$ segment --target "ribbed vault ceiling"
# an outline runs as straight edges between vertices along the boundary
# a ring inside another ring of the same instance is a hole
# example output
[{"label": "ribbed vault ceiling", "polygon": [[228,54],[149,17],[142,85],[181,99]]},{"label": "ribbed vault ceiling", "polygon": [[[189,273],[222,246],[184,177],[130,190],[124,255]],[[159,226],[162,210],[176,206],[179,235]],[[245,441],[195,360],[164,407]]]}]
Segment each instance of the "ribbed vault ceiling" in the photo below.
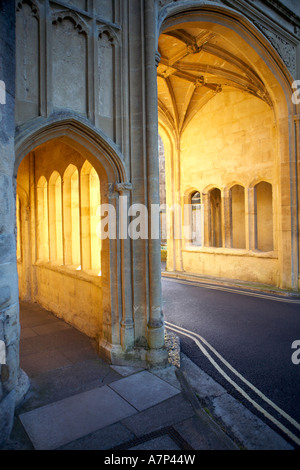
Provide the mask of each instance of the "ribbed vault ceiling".
[{"label": "ribbed vault ceiling", "polygon": [[159,43],[160,62],[158,66],[158,105],[160,118],[179,135],[199,110],[210,100],[218,94],[230,89],[234,89],[249,93],[264,101],[272,106],[271,100],[261,79],[253,69],[245,56],[225,38],[214,32],[198,28],[193,27],[175,29],[165,32],[160,36]]}]

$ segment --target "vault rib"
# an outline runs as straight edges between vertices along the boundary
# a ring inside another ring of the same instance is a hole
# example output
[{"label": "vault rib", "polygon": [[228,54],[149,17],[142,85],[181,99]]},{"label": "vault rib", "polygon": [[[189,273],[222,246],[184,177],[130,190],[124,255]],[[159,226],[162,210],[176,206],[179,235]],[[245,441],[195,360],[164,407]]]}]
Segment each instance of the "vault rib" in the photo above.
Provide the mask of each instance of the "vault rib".
[{"label": "vault rib", "polygon": [[170,79],[167,77],[165,80],[169,93],[173,110],[174,114],[174,121],[176,126],[176,130],[178,130],[179,120],[179,115],[177,106],[176,99],[172,85]]}]

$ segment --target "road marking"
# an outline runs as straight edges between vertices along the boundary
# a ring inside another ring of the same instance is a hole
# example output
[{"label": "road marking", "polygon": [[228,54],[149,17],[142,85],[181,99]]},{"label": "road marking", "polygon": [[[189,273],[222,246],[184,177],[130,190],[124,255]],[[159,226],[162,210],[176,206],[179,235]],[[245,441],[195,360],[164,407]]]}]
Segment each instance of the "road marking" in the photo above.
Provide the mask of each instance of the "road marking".
[{"label": "road marking", "polygon": [[186,329],[167,322],[165,322],[167,328],[177,333],[185,335],[194,341],[199,348],[212,364],[225,379],[242,395],[259,411],[274,424],[292,440],[298,445],[300,445],[300,439],[295,435],[254,400],[235,382],[227,375],[215,361],[197,338],[198,338],[207,345],[228,368],[253,390],[256,394],[270,405],[282,416],[300,431],[300,424],[296,421],[269,399],[260,391],[233,368],[210,344],[199,335]]},{"label": "road marking", "polygon": [[283,410],[280,408],[273,402],[268,398],[258,389],[250,382],[245,378],[235,369],[201,336],[196,333],[168,322],[166,322],[167,327],[169,325],[176,328],[181,331],[188,333],[198,338],[215,354],[226,367],[242,381],[258,395],[258,396],[272,407],[287,420],[297,429],[300,430],[300,424],[291,417]]},{"label": "road marking", "polygon": [[258,293],[245,291],[228,287],[218,286],[209,284],[201,283],[201,281],[191,280],[184,280],[175,278],[170,278],[166,276],[162,276],[163,279],[168,281],[175,282],[192,286],[215,290],[219,290],[231,293],[234,293],[242,295],[255,297],[270,300],[287,303],[296,304],[300,304],[300,299],[281,298],[275,297],[272,295]]}]

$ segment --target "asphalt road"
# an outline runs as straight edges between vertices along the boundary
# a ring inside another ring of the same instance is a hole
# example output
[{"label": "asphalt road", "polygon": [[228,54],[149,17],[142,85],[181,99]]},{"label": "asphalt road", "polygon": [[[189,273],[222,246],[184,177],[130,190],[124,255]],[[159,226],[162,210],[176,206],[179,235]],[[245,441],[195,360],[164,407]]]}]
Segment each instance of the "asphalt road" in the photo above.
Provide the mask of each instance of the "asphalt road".
[{"label": "asphalt road", "polygon": [[[213,352],[202,343],[213,358],[227,374],[268,412],[300,438],[300,366],[292,363],[292,343],[296,340],[300,340],[300,303],[295,304],[236,293],[188,284],[162,277],[163,309],[166,322],[177,325],[200,335],[236,370],[270,400],[299,424],[299,430],[281,413],[263,400],[231,372]],[[179,335],[183,352],[195,363],[224,387],[230,393],[277,431],[280,431],[241,395],[223,376],[199,348],[192,339]]]}]

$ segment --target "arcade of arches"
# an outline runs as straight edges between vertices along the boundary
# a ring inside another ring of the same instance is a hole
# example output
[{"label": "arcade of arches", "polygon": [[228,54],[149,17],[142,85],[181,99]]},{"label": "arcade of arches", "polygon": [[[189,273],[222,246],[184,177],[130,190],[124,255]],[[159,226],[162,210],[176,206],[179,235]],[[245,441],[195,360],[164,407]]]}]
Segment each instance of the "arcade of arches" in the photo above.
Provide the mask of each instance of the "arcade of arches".
[{"label": "arcade of arches", "polygon": [[99,336],[101,322],[102,300],[101,241],[97,235],[99,219],[97,215],[101,201],[99,176],[94,167],[78,152],[64,143],[54,140],[35,149],[23,159],[18,170],[17,187],[17,256],[19,280],[19,295],[22,300],[36,301],[49,310],[54,312],[90,336],[95,337]]}]

